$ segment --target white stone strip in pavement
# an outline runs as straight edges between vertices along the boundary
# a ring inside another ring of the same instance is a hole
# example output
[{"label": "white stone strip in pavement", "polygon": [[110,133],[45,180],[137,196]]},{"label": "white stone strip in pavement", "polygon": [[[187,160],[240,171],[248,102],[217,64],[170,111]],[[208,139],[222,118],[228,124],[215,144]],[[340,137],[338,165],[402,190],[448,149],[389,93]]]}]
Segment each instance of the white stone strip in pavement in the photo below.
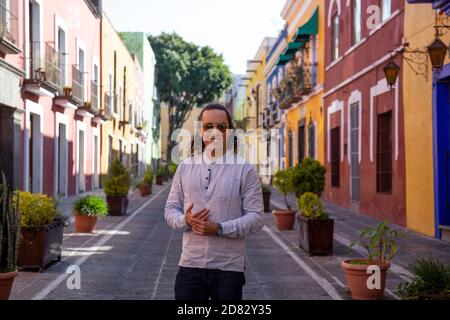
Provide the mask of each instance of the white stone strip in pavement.
[{"label": "white stone strip in pavement", "polygon": [[[50,282],[47,286],[37,293],[31,300],[43,300],[64,281],[65,281],[69,274],[65,273],[59,276],[54,280]],[[115,228],[115,231],[119,231],[125,227],[130,221],[146,207],[151,203],[171,185],[169,184],[162,189],[153,197],[146,202],[123,221]],[[96,242],[93,246],[99,248],[101,247],[114,236],[114,233],[111,233],[104,236]],[[76,260],[74,264],[79,267],[93,255],[88,256],[83,256]]]},{"label": "white stone strip in pavement", "polygon": [[155,300],[156,298],[157,291],[160,281],[162,275],[163,269],[166,263],[167,258],[170,250],[171,245],[175,232],[176,231],[172,231],[165,251],[164,257],[161,263],[160,269],[159,269],[157,278],[155,282],[155,285],[153,289],[151,300]]},{"label": "white stone strip in pavement", "polygon": [[343,300],[343,299],[332,285],[325,279],[312,270],[294,251],[285,244],[281,238],[274,233],[269,227],[265,226],[263,229],[284,251],[286,253],[315,281],[332,299],[337,300]]}]

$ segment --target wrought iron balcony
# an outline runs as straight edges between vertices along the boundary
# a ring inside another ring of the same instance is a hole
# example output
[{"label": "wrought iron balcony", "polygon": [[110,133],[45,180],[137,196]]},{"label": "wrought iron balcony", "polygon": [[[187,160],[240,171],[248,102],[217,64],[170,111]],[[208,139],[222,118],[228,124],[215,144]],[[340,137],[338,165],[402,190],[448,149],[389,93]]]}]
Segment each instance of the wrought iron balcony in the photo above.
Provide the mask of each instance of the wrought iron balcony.
[{"label": "wrought iron balcony", "polygon": [[40,86],[55,93],[58,92],[62,92],[61,76],[61,72],[59,60],[59,55],[51,45],[47,43],[35,42],[30,44],[31,54],[31,71],[29,79],[25,83],[26,89],[39,95]]},{"label": "wrought iron balcony", "polygon": [[[8,2],[2,1],[0,4],[0,51],[4,54],[18,54],[22,51],[18,47],[18,33],[19,21],[16,14],[17,10],[18,1],[12,1]],[[9,3],[8,7],[5,3]]]},{"label": "wrought iron balcony", "polygon": [[79,70],[76,66],[72,66],[72,99],[79,104],[83,104],[84,100],[84,94],[85,90],[84,85],[84,76],[83,72]]},{"label": "wrought iron balcony", "polygon": [[303,97],[311,93],[313,89],[317,83],[317,64],[302,64],[302,65],[293,67],[290,73],[284,81],[283,80],[284,85],[281,91],[279,99],[279,104],[281,109],[287,109],[291,107],[293,103],[301,101]]}]

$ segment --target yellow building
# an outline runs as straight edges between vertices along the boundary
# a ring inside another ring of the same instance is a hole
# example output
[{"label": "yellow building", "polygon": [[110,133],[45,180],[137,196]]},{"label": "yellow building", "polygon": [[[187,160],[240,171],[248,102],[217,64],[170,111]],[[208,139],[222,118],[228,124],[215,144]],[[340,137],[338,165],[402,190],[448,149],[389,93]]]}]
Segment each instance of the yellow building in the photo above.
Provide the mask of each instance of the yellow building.
[{"label": "yellow building", "polygon": [[244,122],[246,129],[247,136],[246,143],[246,151],[245,158],[253,164],[261,164],[260,154],[261,138],[260,131],[264,126],[264,113],[266,105],[266,80],[265,76],[266,60],[268,52],[270,51],[276,39],[267,37],[262,42],[256,54],[253,59],[248,61],[247,71],[245,78],[247,80],[246,85],[246,95],[244,109]]},{"label": "yellow building", "polygon": [[106,175],[111,162],[116,159],[120,159],[133,175],[137,175],[138,165],[138,161],[142,156],[144,143],[142,141],[145,137],[140,136],[141,128],[137,127],[136,121],[133,121],[133,103],[135,99],[136,70],[135,59],[129,52],[111,23],[104,13],[101,25],[101,56],[102,61],[101,74],[101,96],[104,110],[109,119],[103,124],[101,132],[101,174],[103,178]]},{"label": "yellow building", "polygon": [[290,167],[307,157],[316,159],[324,163],[324,114],[322,97],[324,88],[325,28],[325,0],[305,1],[288,0],[283,9],[281,15],[286,21],[286,33],[288,44],[286,48],[279,57],[278,65],[285,65],[284,76],[278,87],[280,106],[286,113],[285,143],[286,149],[286,166]]},{"label": "yellow building", "polygon": [[[418,65],[411,64],[410,60],[404,60],[403,73],[403,89],[405,126],[406,192],[407,227],[425,234],[440,237],[441,230],[450,225],[450,217],[448,211],[448,196],[449,162],[444,160],[449,149],[448,137],[450,131],[448,127],[449,119],[448,114],[449,104],[448,95],[450,79],[450,60],[447,55],[444,69],[437,75],[433,75],[426,48],[435,40],[435,12],[430,4],[411,4],[407,3],[405,9],[405,43],[410,43],[404,54],[405,58],[413,59],[413,61],[428,63],[426,70],[423,65],[417,69]],[[450,32],[440,37],[445,45],[450,44]],[[412,55],[407,52],[418,48],[424,53],[420,55]],[[436,101],[442,93],[448,97],[442,101]],[[410,66],[416,67],[414,71]],[[443,14],[442,18],[447,16]]]}]

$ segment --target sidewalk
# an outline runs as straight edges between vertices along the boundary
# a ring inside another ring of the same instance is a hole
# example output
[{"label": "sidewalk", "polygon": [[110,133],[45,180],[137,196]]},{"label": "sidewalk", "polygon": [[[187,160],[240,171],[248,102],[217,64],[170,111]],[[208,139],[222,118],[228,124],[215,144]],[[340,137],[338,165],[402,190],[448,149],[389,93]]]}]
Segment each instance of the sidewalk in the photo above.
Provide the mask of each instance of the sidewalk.
[{"label": "sidewalk", "polygon": [[[334,258],[311,257],[309,259],[316,262],[331,279],[339,278],[339,282],[346,283],[340,268],[340,262],[345,259],[351,257],[362,257],[365,252],[363,248],[359,247],[349,250],[348,246],[359,237],[359,231],[369,226],[377,226],[381,221],[369,216],[329,203],[325,203],[326,210],[330,217],[335,220],[334,247]],[[408,280],[411,275],[407,267],[416,260],[420,258],[431,258],[436,259],[444,263],[450,263],[450,243],[423,235],[403,227],[391,224],[390,227],[402,232],[405,236],[397,240],[398,250],[398,255],[393,259],[392,267],[390,271],[391,275],[388,281],[388,292],[392,297],[397,298],[394,291],[398,282],[402,280]],[[272,187],[271,209],[285,209],[283,196]],[[298,247],[298,233],[296,224],[295,230],[283,233],[283,238]],[[297,211],[296,201],[294,195],[287,198],[289,202]]]}]

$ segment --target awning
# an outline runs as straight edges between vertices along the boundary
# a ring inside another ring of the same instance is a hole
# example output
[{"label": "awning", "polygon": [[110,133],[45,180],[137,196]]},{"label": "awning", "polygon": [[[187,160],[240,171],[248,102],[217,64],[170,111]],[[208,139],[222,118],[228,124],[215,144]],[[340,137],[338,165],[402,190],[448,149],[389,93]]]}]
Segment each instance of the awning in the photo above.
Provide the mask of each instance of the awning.
[{"label": "awning", "polygon": [[294,55],[292,54],[281,54],[278,61],[277,65],[285,65],[290,61],[293,59]]},{"label": "awning", "polygon": [[295,37],[294,40],[298,42],[305,39],[309,38],[310,35],[316,35],[318,34],[319,22],[319,10],[317,7],[316,9],[312,16],[303,26],[299,27],[299,28]]},{"label": "awning", "polygon": [[294,41],[288,44],[288,46],[284,52],[282,53],[286,55],[292,54],[290,55],[295,55],[296,52],[300,49],[304,47],[307,41],[306,39],[302,39],[299,41]]}]

